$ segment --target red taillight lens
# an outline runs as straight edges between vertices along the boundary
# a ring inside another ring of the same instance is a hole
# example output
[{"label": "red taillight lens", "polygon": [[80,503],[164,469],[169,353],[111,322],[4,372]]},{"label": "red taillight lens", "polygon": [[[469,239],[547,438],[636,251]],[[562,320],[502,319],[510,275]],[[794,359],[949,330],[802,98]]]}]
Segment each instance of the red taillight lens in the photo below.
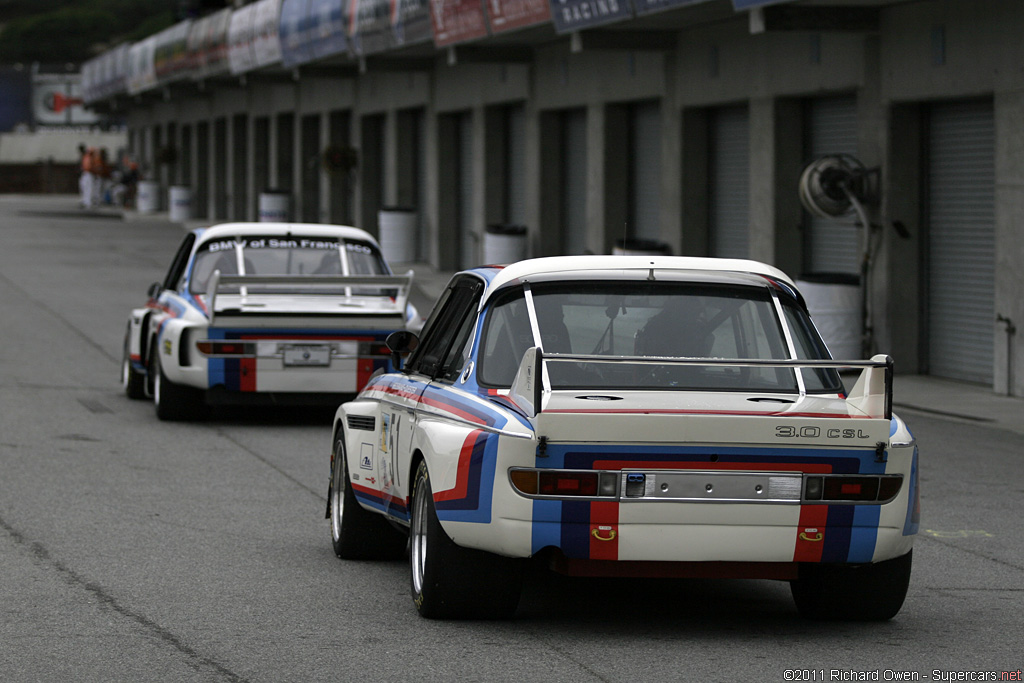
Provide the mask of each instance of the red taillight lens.
[{"label": "red taillight lens", "polygon": [[806,478],[804,488],[804,501],[819,501],[874,502],[885,503],[896,497],[901,489],[903,477],[894,475],[856,476],[812,476]]},{"label": "red taillight lens", "polygon": [[595,472],[540,472],[539,477],[540,494],[545,495],[568,496],[596,496],[598,491],[599,475]]},{"label": "red taillight lens", "polygon": [[196,347],[201,353],[208,356],[227,355],[255,355],[255,345],[251,343],[238,342],[232,341],[218,341],[205,340],[196,342]]},{"label": "red taillight lens", "polygon": [[877,499],[878,485],[878,479],[874,477],[829,477],[825,479],[823,500],[840,501],[873,501]]}]

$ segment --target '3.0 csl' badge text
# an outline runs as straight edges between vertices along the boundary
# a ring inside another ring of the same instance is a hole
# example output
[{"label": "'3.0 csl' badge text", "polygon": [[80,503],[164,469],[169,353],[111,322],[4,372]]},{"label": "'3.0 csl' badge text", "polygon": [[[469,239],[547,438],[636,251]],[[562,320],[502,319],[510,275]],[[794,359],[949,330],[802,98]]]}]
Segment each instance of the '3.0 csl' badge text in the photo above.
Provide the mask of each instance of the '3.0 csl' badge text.
[{"label": "'3.0 csl' badge text", "polygon": [[[779,438],[818,438],[822,436],[822,429],[814,426],[808,426],[798,427],[790,425],[776,426],[775,436]],[[871,437],[860,429],[852,428],[831,428],[824,431],[824,437],[831,439],[866,439]]]}]

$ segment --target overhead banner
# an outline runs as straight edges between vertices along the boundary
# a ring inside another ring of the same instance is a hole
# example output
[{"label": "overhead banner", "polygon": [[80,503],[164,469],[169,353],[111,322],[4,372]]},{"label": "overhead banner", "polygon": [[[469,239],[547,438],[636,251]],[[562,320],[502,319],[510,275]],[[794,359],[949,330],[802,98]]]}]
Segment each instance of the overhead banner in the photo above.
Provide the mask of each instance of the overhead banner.
[{"label": "overhead banner", "polygon": [[129,69],[127,79],[127,87],[129,94],[137,94],[152,88],[156,85],[156,77],[154,59],[156,36],[154,35],[146,38],[130,47],[129,54]]},{"label": "overhead banner", "polygon": [[637,15],[643,15],[650,14],[665,10],[687,5],[692,5],[709,1],[707,0],[632,0]]},{"label": "overhead banner", "polygon": [[281,58],[281,49],[279,35],[281,0],[260,0],[256,5],[254,24],[253,30],[254,34],[254,68],[257,68],[280,62]]},{"label": "overhead banner", "polygon": [[568,33],[591,27],[624,20],[631,18],[633,13],[630,0],[550,0],[552,18],[558,33]]},{"label": "overhead banner", "polygon": [[130,58],[131,54],[131,45],[123,44],[83,64],[82,69],[82,78],[83,98],[86,103],[90,103],[100,99],[125,92],[127,88],[127,80],[131,66]]},{"label": "overhead banner", "polygon": [[392,9],[391,22],[396,47],[412,45],[432,40],[433,34],[431,23],[430,0],[392,0]]},{"label": "overhead banner", "polygon": [[349,43],[353,52],[358,55],[378,53],[394,47],[394,42],[391,23],[391,0],[349,0]]},{"label": "overhead banner", "polygon": [[307,28],[309,12],[309,0],[283,0],[281,8],[279,31],[279,37],[281,48],[281,62],[286,67],[291,67],[311,60],[310,43],[307,33]]},{"label": "overhead banner", "polygon": [[187,49],[192,20],[185,20],[158,33],[156,43],[154,55],[154,64],[157,80],[163,84],[186,76],[190,66]]},{"label": "overhead banner", "polygon": [[309,5],[310,26],[308,35],[310,42],[310,53],[313,59],[318,59],[346,52],[348,48],[345,32],[344,17],[344,0],[310,0]]},{"label": "overhead banner", "polygon": [[488,0],[486,5],[490,30],[494,33],[513,30],[551,21],[551,6],[548,0]]},{"label": "overhead banner", "polygon": [[189,57],[193,66],[193,79],[203,79],[229,70],[228,49],[228,33],[232,12],[229,7],[203,17],[193,22],[188,39],[188,47]]},{"label": "overhead banner", "polygon": [[485,37],[488,35],[482,0],[431,0],[431,17],[435,46],[440,47]]},{"label": "overhead banner", "polygon": [[254,29],[258,4],[251,4],[243,7],[232,14],[228,33],[229,55],[229,67],[232,74],[240,74],[252,70],[255,65],[254,43],[255,37]]}]

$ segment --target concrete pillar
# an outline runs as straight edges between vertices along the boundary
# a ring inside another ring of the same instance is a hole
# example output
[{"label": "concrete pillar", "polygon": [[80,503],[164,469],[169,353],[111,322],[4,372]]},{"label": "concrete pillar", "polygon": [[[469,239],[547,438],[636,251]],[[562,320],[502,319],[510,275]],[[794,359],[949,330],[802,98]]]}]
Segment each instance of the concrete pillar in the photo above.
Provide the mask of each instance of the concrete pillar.
[{"label": "concrete pillar", "polygon": [[[1024,230],[1020,229],[1024,221],[1024,166],[1019,162],[1024,156],[1024,132],[1020,124],[1024,109],[1024,90],[997,92],[994,99],[996,142],[995,195],[996,217],[995,309],[997,320],[995,320],[993,386],[996,394],[1024,396],[1024,296],[1024,273],[1019,265],[1024,254]],[[1011,334],[1009,330],[1016,328],[1016,332]]]},{"label": "concrete pillar", "polygon": [[437,117],[437,129],[436,174],[427,174],[436,176],[436,191],[431,194],[437,217],[436,245],[438,250],[436,262],[441,269],[452,270],[458,268],[457,250],[451,248],[441,249],[439,245],[449,245],[456,244],[459,237],[457,229],[459,218],[459,208],[452,198],[458,196],[458,156],[457,152],[458,114],[445,114]]},{"label": "concrete pillar", "polygon": [[474,265],[481,262],[483,257],[483,239],[487,218],[487,175],[485,109],[484,105],[477,105],[472,108],[470,115],[472,154],[472,177],[473,175],[471,214],[472,218],[471,225],[466,227],[472,231],[474,238],[475,252],[467,262]]},{"label": "concrete pillar", "polygon": [[686,108],[680,116],[680,150],[681,166],[679,170],[679,235],[673,243],[676,253],[689,256],[708,256],[709,249],[709,146],[708,110],[704,108]]},{"label": "concrete pillar", "polygon": [[[331,194],[330,190],[331,182],[331,177],[330,173],[325,171],[319,174],[318,193],[320,198],[319,205],[319,222],[324,223],[331,223]],[[330,113],[326,112],[320,118],[320,129],[319,136],[321,143],[321,154],[332,143],[331,136],[331,128]],[[323,163],[322,157],[319,163]]]},{"label": "concrete pillar", "polygon": [[[680,186],[680,179],[682,172],[683,129],[682,124],[682,112],[678,104],[675,89],[666,87],[664,96],[661,100],[662,170],[660,177],[660,210],[661,240],[669,244],[674,254],[680,254],[682,245],[682,194]],[[666,57],[666,84],[674,82],[674,61]]]},{"label": "concrete pillar", "polygon": [[398,136],[399,121],[398,112],[394,109],[389,109],[384,116],[382,149],[383,147],[383,184],[381,200],[382,206],[394,206],[398,204],[398,170],[400,165],[399,156],[402,152],[398,145]]},{"label": "concrete pillar", "polygon": [[794,277],[798,276],[802,268],[802,245],[800,204],[797,199],[799,177],[802,170],[802,127],[800,103],[796,100],[784,100],[768,97],[751,100],[750,105],[750,257],[776,266]]},{"label": "concrete pillar", "polygon": [[[889,106],[888,124],[885,128],[887,139],[884,147],[887,151],[881,170],[881,247],[874,267],[877,274],[874,284],[885,295],[884,304],[876,308],[875,325],[878,349],[894,357],[897,372],[915,374],[921,370],[922,287],[921,283],[922,253],[921,195],[922,137],[920,107],[914,103]],[[901,226],[907,237],[901,237],[896,225]]]},{"label": "concrete pillar", "polygon": [[628,178],[629,138],[625,133],[628,129],[628,107],[624,105],[607,105],[600,103],[588,107],[587,114],[588,181],[587,185],[588,247],[598,254],[610,254],[616,240],[628,235],[630,231],[628,211]]},{"label": "concrete pillar", "polygon": [[[536,163],[540,166],[536,169],[536,174],[528,174],[528,177],[537,178],[538,182],[528,184],[528,191],[536,192],[538,205],[536,223],[539,233],[533,239],[533,254],[544,256],[556,255],[561,252],[562,231],[566,229],[562,222],[562,203],[565,199],[562,194],[563,181],[561,176],[563,163],[561,156],[562,145],[561,126],[562,115],[556,111],[544,111],[535,116],[537,133],[528,136],[528,140],[537,139]],[[529,156],[526,165],[530,169]]]}]

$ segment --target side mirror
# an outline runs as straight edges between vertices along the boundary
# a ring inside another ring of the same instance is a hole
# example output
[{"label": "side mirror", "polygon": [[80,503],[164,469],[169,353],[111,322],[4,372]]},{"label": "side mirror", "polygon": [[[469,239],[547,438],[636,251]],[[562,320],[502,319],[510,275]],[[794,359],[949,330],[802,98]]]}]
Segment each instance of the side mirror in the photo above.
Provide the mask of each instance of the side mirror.
[{"label": "side mirror", "polygon": [[154,282],[148,287],[147,294],[149,298],[154,300],[158,298],[159,295],[163,288],[162,283],[158,282]]},{"label": "side mirror", "polygon": [[414,333],[407,330],[400,330],[390,333],[384,342],[391,352],[392,363],[395,369],[401,369],[402,365],[401,358],[402,354],[410,353],[418,347],[419,343],[419,337]]}]

